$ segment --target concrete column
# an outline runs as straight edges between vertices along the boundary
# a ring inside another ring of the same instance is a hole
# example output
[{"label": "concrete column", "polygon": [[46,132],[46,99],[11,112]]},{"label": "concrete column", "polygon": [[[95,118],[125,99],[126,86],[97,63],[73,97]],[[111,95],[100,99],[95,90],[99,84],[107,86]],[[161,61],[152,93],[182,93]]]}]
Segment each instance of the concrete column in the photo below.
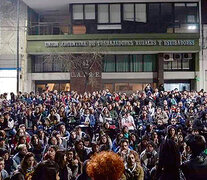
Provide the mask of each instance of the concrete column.
[{"label": "concrete column", "polygon": [[157,84],[158,88],[161,84],[164,84],[164,65],[163,54],[158,54],[157,70]]}]

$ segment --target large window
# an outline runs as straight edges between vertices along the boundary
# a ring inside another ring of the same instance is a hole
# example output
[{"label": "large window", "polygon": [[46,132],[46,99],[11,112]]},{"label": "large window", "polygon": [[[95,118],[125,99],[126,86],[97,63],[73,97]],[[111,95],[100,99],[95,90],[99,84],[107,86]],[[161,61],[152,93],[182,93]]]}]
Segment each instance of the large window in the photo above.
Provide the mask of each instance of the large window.
[{"label": "large window", "polygon": [[32,71],[33,73],[44,72],[68,72],[70,67],[69,62],[65,62],[67,61],[64,59],[59,58],[55,56],[43,56],[40,55],[36,56],[32,56]]},{"label": "large window", "polygon": [[147,21],[146,7],[146,4],[124,4],[123,7],[123,20],[126,21],[145,22]]},{"label": "large window", "polygon": [[115,62],[115,55],[106,55],[104,56],[103,71],[106,72],[115,72],[116,71],[115,68],[116,63]]},{"label": "large window", "polygon": [[119,4],[99,4],[98,7],[98,23],[121,23],[121,5]]},{"label": "large window", "polygon": [[83,5],[73,5],[73,19],[76,20],[82,20],[83,18]]},{"label": "large window", "polygon": [[157,56],[155,55],[106,55],[104,56],[103,65],[103,72],[152,72],[156,71],[156,62]]},{"label": "large window", "polygon": [[85,5],[80,4],[82,5],[77,4],[79,5],[75,5],[71,6],[73,7],[73,20],[94,20],[95,18],[95,4]]},{"label": "large window", "polygon": [[70,83],[66,81],[45,81],[47,82],[41,81],[37,81],[35,82],[35,86],[36,92],[37,92],[41,93],[45,91],[47,87],[50,90],[48,91],[52,91],[57,90],[59,92],[63,91],[67,92],[65,91],[70,91]]}]

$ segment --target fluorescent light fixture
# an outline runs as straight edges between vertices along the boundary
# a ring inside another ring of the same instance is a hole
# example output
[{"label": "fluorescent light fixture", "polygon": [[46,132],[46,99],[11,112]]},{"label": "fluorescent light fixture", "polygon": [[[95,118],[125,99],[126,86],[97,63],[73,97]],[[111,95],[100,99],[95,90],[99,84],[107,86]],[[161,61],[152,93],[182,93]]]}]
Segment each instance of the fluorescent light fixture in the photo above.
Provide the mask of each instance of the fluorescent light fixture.
[{"label": "fluorescent light fixture", "polygon": [[196,25],[189,25],[188,28],[190,30],[195,30],[197,28]]}]

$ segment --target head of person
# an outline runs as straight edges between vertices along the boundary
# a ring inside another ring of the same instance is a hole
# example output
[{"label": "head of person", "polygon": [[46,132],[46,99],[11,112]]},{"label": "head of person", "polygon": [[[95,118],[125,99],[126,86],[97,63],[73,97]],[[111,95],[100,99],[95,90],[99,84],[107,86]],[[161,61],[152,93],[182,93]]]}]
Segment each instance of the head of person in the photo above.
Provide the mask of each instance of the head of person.
[{"label": "head of person", "polygon": [[127,126],[124,126],[122,129],[122,133],[124,134],[129,133],[129,130]]},{"label": "head of person", "polygon": [[100,151],[100,147],[98,143],[92,143],[92,150],[94,153],[98,153]]},{"label": "head of person", "polygon": [[186,143],[190,148],[193,156],[197,156],[201,154],[201,152],[203,152],[205,150],[206,146],[206,141],[204,137],[205,136],[199,135],[188,135],[186,138]]},{"label": "head of person", "polygon": [[61,124],[59,127],[60,132],[64,133],[66,130],[65,124]]},{"label": "head of person", "polygon": [[4,159],[1,157],[0,158],[0,172],[4,169],[5,165]]},{"label": "head of person", "polygon": [[27,153],[28,152],[27,147],[25,144],[20,144],[18,147],[19,154],[23,156],[25,156]]},{"label": "head of person", "polygon": [[55,155],[57,150],[57,147],[53,145],[51,146],[50,146],[48,150],[47,155],[50,160],[54,160],[55,159]]},{"label": "head of person", "polygon": [[48,142],[50,145],[57,145],[58,142],[56,137],[55,136],[51,136]]},{"label": "head of person", "polygon": [[27,169],[35,167],[36,163],[34,154],[30,152],[28,152],[23,159],[21,163],[21,168],[26,174]]},{"label": "head of person", "polygon": [[76,151],[79,151],[84,149],[84,144],[83,140],[77,140],[75,143],[75,147]]},{"label": "head of person", "polygon": [[154,149],[154,145],[153,141],[148,141],[146,148],[146,152],[151,153],[152,153]]},{"label": "head of person", "polygon": [[123,174],[124,172],[124,164],[121,158],[118,154],[116,154],[113,152],[109,152],[103,151],[103,152],[95,154],[87,164],[87,173],[89,177],[93,180],[119,180]]},{"label": "head of person", "polygon": [[5,138],[4,137],[0,137],[0,147],[4,147],[5,145]]},{"label": "head of person", "polygon": [[39,179],[44,180],[42,179],[47,180],[60,180],[59,173],[59,168],[58,164],[54,161],[48,160],[49,161],[44,161],[39,164],[38,165],[35,169],[34,173],[32,177],[32,180],[41,180]]},{"label": "head of person", "polygon": [[76,154],[75,149],[71,148],[72,149],[67,150],[66,154],[68,162],[69,161],[73,161],[71,160],[75,159],[75,152]]},{"label": "head of person", "polygon": [[108,142],[108,138],[107,135],[103,134],[105,135],[102,135],[100,139],[101,143],[102,144],[106,144]]},{"label": "head of person", "polygon": [[122,139],[121,142],[120,147],[121,145],[121,150],[123,151],[124,150],[128,150],[129,148],[129,141],[126,139]]},{"label": "head of person", "polygon": [[167,133],[168,137],[174,137],[176,135],[176,131],[175,126],[174,128],[171,124],[169,127],[168,125],[167,131],[168,135]]},{"label": "head of person", "polygon": [[55,155],[55,161],[59,166],[62,170],[66,165],[67,159],[67,157],[65,151],[59,150],[58,150]]},{"label": "head of person", "polygon": [[31,139],[31,144],[35,146],[35,145],[39,145],[40,141],[38,135],[34,134]]},{"label": "head of person", "polygon": [[9,159],[10,155],[8,150],[4,148],[0,148],[0,157],[1,157],[6,161]]},{"label": "head of person", "polygon": [[138,154],[134,151],[130,151],[129,155],[127,157],[127,165],[130,166],[134,166],[135,163],[140,163],[140,160]]}]

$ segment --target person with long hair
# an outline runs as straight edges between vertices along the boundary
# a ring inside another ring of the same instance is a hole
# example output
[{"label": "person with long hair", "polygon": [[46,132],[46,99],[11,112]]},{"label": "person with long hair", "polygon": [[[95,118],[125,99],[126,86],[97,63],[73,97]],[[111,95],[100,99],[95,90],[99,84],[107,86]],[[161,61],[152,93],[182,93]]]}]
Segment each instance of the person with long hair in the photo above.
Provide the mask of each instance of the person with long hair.
[{"label": "person with long hair", "polygon": [[48,161],[44,161],[37,165],[39,166],[36,167],[31,180],[60,180],[59,173],[59,166],[55,161],[47,160]]},{"label": "person with long hair", "polygon": [[53,145],[49,147],[47,152],[44,157],[45,160],[49,160],[47,159],[51,160],[55,160],[55,155],[57,151],[58,148],[56,148],[58,147]]},{"label": "person with long hair", "polygon": [[30,151],[34,153],[35,154],[35,158],[37,162],[40,162],[42,158],[42,153],[44,149],[44,147],[38,136],[39,135],[34,134],[31,139],[31,147]]},{"label": "person with long hair", "polygon": [[13,175],[11,179],[14,180],[31,180],[32,174],[33,176],[34,169],[37,163],[36,162],[34,157],[36,156],[33,153],[29,152],[28,152],[23,159],[20,165],[20,167]]},{"label": "person with long hair", "polygon": [[72,177],[72,173],[71,169],[67,166],[67,157],[65,151],[59,150],[58,150],[55,155],[55,160],[54,158],[55,162],[59,165],[59,172],[60,180],[70,180]]},{"label": "person with long hair", "polygon": [[127,163],[125,165],[125,173],[124,173],[126,177],[127,180],[144,180],[144,173],[143,169],[140,164],[140,160],[138,154],[133,151],[131,151],[128,156],[127,159]]},{"label": "person with long hair", "polygon": [[77,140],[75,143],[75,149],[79,158],[80,158],[80,160],[82,163],[86,160],[88,159],[88,154],[84,146],[84,144],[83,140]]},{"label": "person with long hair", "polygon": [[164,142],[161,144],[160,149],[159,156],[159,160],[156,175],[156,179],[163,180],[180,180],[180,171],[179,169],[181,160],[179,150],[174,140],[170,138],[165,138]]}]

